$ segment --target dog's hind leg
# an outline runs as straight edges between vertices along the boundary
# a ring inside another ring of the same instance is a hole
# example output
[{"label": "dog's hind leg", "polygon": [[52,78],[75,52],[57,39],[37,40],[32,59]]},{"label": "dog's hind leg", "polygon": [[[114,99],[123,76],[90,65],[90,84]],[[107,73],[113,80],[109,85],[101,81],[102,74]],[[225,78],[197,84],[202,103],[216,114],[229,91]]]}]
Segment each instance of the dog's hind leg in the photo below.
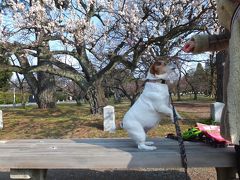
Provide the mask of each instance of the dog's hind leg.
[{"label": "dog's hind leg", "polygon": [[138,149],[143,150],[154,150],[158,149],[154,146],[147,145],[145,141],[144,143],[139,143],[138,145]]},{"label": "dog's hind leg", "polygon": [[150,146],[154,144],[154,142],[150,141],[146,141],[145,144],[146,145]]},{"label": "dog's hind leg", "polygon": [[[145,141],[145,145],[149,145],[149,146],[154,144],[154,142],[150,141]],[[144,128],[145,134],[147,134],[147,132],[152,128]],[[147,136],[146,137],[147,139]]]},{"label": "dog's hind leg", "polygon": [[145,150],[155,150],[156,148],[155,146],[151,146],[149,145],[153,143],[144,142],[146,141],[146,134],[141,124],[137,122],[131,122],[131,125],[130,123],[128,124],[124,124],[124,129],[126,129],[129,135],[129,137],[130,137],[137,143],[138,147],[138,149]]}]

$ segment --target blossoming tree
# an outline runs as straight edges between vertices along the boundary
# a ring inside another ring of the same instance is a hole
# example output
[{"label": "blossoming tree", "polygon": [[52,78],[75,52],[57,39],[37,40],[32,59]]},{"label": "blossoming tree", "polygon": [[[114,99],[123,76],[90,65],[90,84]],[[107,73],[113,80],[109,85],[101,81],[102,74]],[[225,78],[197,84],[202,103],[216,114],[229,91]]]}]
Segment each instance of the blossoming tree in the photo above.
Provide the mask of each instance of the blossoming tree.
[{"label": "blossoming tree", "polygon": [[[203,0],[198,1],[186,0],[140,0],[69,0],[65,1],[61,0],[4,0],[1,6],[1,33],[0,48],[4,51],[3,56],[13,56],[19,61],[19,65],[12,66],[1,64],[1,68],[10,71],[18,72],[24,74],[33,90],[37,94],[41,94],[39,90],[46,89],[38,98],[45,104],[44,98],[50,103],[54,101],[53,95],[54,83],[54,79],[53,74],[71,79],[84,91],[87,98],[90,103],[92,112],[97,113],[101,111],[101,107],[106,104],[103,90],[101,84],[104,74],[114,68],[128,68],[133,71],[137,68],[140,62],[144,63],[143,59],[153,56],[174,56],[178,54],[183,42],[188,35],[194,32],[206,31],[208,27],[212,27],[214,20],[212,14],[213,7],[211,1]],[[31,64],[30,60],[36,58]]]}]

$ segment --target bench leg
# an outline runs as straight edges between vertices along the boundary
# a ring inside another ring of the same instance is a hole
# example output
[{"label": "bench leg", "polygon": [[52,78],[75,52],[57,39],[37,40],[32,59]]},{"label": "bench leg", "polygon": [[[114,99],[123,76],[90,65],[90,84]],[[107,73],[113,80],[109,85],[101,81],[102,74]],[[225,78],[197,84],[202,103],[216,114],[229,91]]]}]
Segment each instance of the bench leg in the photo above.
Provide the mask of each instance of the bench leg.
[{"label": "bench leg", "polygon": [[235,180],[236,178],[236,169],[234,168],[216,168],[217,176],[217,180]]},{"label": "bench leg", "polygon": [[34,180],[44,180],[46,179],[47,171],[46,169],[10,169],[10,179],[21,180],[27,179]]}]

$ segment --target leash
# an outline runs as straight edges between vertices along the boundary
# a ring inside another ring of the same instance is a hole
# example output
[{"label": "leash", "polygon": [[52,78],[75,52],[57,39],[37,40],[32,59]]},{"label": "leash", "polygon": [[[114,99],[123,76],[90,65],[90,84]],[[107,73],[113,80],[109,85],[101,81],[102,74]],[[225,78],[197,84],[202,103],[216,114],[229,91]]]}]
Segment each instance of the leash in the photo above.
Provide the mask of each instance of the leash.
[{"label": "leash", "polygon": [[[185,178],[186,180],[190,178],[188,178],[187,165],[187,158],[184,144],[181,131],[178,121],[178,117],[174,106],[173,103],[171,92],[169,91],[170,100],[172,105],[173,114],[175,127],[178,143],[179,145],[181,158],[181,162],[185,172]],[[146,82],[159,83],[165,84],[165,80],[161,79],[152,80],[148,79],[144,82],[144,86],[146,83]]]},{"label": "leash", "polygon": [[174,119],[175,128],[178,142],[180,150],[181,159],[182,165],[184,169],[186,178],[186,180],[188,179],[188,174],[187,169],[188,167],[187,162],[187,158],[186,154],[185,147],[182,136],[181,130],[178,122],[178,118],[175,108],[173,104],[173,101],[172,96],[170,90],[169,92],[170,98],[172,106],[173,113]]}]

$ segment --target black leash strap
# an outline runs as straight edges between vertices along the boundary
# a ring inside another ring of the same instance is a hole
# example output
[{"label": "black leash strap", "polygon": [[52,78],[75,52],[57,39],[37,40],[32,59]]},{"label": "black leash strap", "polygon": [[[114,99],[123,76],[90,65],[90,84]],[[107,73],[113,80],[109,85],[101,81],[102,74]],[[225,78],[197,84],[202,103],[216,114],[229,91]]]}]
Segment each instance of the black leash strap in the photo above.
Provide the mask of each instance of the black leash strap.
[{"label": "black leash strap", "polygon": [[178,117],[174,106],[173,103],[171,92],[169,92],[171,102],[172,106],[173,113],[174,119],[174,121],[176,132],[177,137],[179,145],[181,158],[182,165],[185,171],[186,179],[188,179],[187,166],[187,158],[185,148],[184,142],[182,136],[181,130],[178,122]]}]

